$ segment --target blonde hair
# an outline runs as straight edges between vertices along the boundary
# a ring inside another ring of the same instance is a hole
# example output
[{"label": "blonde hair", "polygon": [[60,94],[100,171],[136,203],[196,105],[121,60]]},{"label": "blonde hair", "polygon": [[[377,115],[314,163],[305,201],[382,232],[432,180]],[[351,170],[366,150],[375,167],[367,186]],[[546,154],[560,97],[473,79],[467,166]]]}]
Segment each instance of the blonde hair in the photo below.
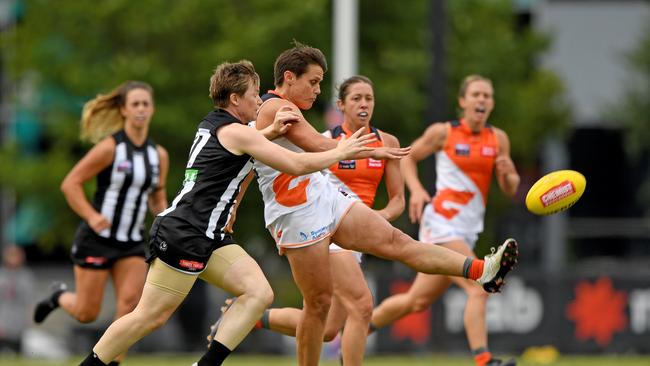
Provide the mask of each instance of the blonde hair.
[{"label": "blonde hair", "polygon": [[218,65],[210,79],[209,96],[213,100],[214,106],[221,108],[225,108],[229,106],[230,102],[229,98],[232,93],[243,96],[247,90],[251,81],[258,85],[260,80],[258,75],[255,70],[253,64],[247,60],[241,60],[235,63],[224,62]]},{"label": "blonde hair", "polygon": [[149,84],[139,81],[126,81],[108,93],[106,94],[100,94],[95,98],[85,103],[82,112],[80,138],[85,141],[96,143],[100,141],[107,136],[123,128],[124,124],[124,119],[119,109],[125,105],[127,96],[130,91],[136,89],[143,89],[149,92],[153,99],[153,89]]},{"label": "blonde hair", "polygon": [[492,86],[492,82],[490,79],[478,74],[473,74],[466,76],[463,80],[459,89],[458,96],[460,98],[466,97],[465,96],[468,86],[473,82],[478,81],[483,81],[488,83]]}]

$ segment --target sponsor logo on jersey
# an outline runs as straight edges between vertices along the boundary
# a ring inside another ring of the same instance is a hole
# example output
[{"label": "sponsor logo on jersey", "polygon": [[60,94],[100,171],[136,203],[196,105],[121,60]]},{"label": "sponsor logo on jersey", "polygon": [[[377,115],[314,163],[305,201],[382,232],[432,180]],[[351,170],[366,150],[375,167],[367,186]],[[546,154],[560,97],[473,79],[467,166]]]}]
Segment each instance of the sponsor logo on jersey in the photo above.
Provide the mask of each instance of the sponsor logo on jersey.
[{"label": "sponsor logo on jersey", "polygon": [[492,146],[483,146],[481,149],[481,156],[488,157],[494,157],[496,154],[496,149]]},{"label": "sponsor logo on jersey", "polygon": [[377,169],[379,169],[383,167],[383,160],[379,160],[370,158],[368,158],[368,168]]},{"label": "sponsor logo on jersey", "polygon": [[469,156],[470,154],[470,148],[469,144],[459,143],[455,145],[455,154],[458,156]]},{"label": "sponsor logo on jersey", "polygon": [[91,264],[99,266],[107,262],[107,258],[105,257],[99,257],[87,256],[84,260],[86,264]]},{"label": "sponsor logo on jersey", "polygon": [[277,239],[281,239],[283,231],[281,230],[279,230],[276,234]]},{"label": "sponsor logo on jersey", "polygon": [[198,174],[198,169],[186,169],[185,171],[185,175],[183,183],[194,182],[196,181]]},{"label": "sponsor logo on jersey", "polygon": [[299,235],[301,241],[306,241],[307,239],[308,238],[306,233],[302,232],[300,232]]},{"label": "sponsor logo on jersey", "polygon": [[166,242],[167,241],[161,241],[159,245],[159,249],[164,252],[165,251],[167,250],[168,246]]},{"label": "sponsor logo on jersey", "polygon": [[127,174],[131,173],[132,171],[132,165],[131,161],[127,160],[123,160],[125,161],[120,162],[117,167],[117,171],[120,172]]},{"label": "sponsor logo on jersey", "polygon": [[545,208],[575,193],[576,190],[572,182],[567,180],[555,186],[550,189],[540,197],[542,203]]},{"label": "sponsor logo on jersey", "polygon": [[204,264],[200,262],[190,260],[182,259],[179,261],[179,265],[184,268],[186,268],[193,271],[200,270],[204,269]]},{"label": "sponsor logo on jersey", "polygon": [[328,233],[328,230],[327,230],[329,226],[325,226],[321,228],[316,230],[311,231],[311,239],[314,240],[320,239]]},{"label": "sponsor logo on jersey", "polygon": [[356,161],[354,160],[341,160],[343,161],[339,161],[338,168],[341,169],[356,169]]}]

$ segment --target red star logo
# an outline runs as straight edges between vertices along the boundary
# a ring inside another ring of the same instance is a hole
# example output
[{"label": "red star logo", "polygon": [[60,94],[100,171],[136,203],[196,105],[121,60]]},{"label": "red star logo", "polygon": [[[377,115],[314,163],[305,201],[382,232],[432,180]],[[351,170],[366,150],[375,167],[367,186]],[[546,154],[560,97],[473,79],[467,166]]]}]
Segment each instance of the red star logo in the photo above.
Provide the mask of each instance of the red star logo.
[{"label": "red star logo", "polygon": [[599,346],[607,346],[611,341],[614,333],[626,329],[628,320],[625,311],[627,304],[627,294],[622,291],[616,291],[612,285],[611,279],[607,278],[600,278],[593,285],[587,281],[580,282],[576,285],[575,290],[576,297],[574,301],[567,306],[566,313],[567,317],[575,322],[576,326],[575,334],[577,339],[584,341],[593,338]]},{"label": "red star logo", "polygon": [[[423,312],[410,314],[400,319],[393,324],[391,328],[391,337],[398,340],[408,339],[417,344],[422,345],[426,343],[430,335],[430,324],[431,310],[429,308]],[[391,286],[391,293],[392,295],[405,292],[409,290],[411,283],[403,281],[393,282]]]}]

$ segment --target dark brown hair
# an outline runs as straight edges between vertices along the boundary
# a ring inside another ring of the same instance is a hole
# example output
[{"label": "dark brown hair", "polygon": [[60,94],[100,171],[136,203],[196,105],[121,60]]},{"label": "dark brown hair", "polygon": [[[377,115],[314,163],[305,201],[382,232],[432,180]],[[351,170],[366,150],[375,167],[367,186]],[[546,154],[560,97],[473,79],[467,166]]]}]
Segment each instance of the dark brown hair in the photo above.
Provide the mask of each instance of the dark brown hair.
[{"label": "dark brown hair", "polygon": [[225,62],[218,65],[210,79],[209,96],[213,100],[214,106],[221,108],[227,108],[230,102],[229,98],[232,93],[242,96],[247,90],[251,81],[258,85],[260,80],[259,76],[256,72],[252,63],[247,60],[240,60],[239,62],[233,63]]},{"label": "dark brown hair", "polygon": [[295,41],[295,46],[282,52],[277,58],[274,65],[274,83],[276,87],[282,86],[284,79],[284,71],[292,71],[297,77],[299,77],[306,72],[309,65],[319,65],[325,73],[327,70],[327,63],[324,54],[319,49],[305,45]]}]

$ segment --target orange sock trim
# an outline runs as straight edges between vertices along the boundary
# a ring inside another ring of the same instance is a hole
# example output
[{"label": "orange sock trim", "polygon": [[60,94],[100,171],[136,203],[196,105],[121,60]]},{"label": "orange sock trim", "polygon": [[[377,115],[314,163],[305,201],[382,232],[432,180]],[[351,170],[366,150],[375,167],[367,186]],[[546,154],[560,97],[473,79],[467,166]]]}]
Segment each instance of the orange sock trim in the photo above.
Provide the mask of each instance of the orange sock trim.
[{"label": "orange sock trim", "polygon": [[484,260],[474,259],[471,264],[468,273],[468,278],[474,280],[478,280],[476,279],[480,278],[483,273],[484,265]]},{"label": "orange sock trim", "polygon": [[254,329],[261,329],[263,328],[263,324],[261,319],[259,320],[255,323],[253,330]]},{"label": "orange sock trim", "polygon": [[491,352],[484,352],[474,356],[474,361],[475,359],[476,366],[484,366],[492,359],[492,355]]}]

